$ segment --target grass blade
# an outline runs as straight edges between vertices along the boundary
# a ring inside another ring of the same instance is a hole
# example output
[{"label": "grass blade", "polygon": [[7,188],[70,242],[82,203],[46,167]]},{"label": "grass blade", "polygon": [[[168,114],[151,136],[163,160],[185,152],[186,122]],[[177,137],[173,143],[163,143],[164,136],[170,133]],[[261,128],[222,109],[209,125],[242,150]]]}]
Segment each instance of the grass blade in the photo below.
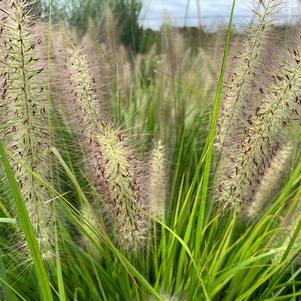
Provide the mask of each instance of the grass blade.
[{"label": "grass blade", "polygon": [[15,201],[16,206],[19,216],[21,225],[24,232],[29,249],[32,257],[37,278],[39,282],[40,286],[40,293],[42,300],[47,301],[52,301],[53,299],[46,271],[35,235],[34,230],[32,225],[25,205],[22,197],[17,183],[10,165],[2,141],[0,141],[0,153],[2,162],[4,166],[6,175],[9,182],[10,188]]},{"label": "grass blade", "polygon": [[231,31],[233,19],[236,0],[233,0],[232,4],[232,8],[228,28],[226,43],[225,45],[223,59],[220,74],[214,105],[211,123],[210,130],[208,135],[207,144],[206,159],[203,174],[203,188],[201,198],[201,204],[203,204],[201,211],[200,217],[203,222],[205,211],[205,206],[208,194],[209,186],[209,180],[211,169],[211,164],[213,153],[213,145],[215,137],[217,122],[222,93],[225,72],[227,59],[230,40],[231,35]]},{"label": "grass blade", "polygon": [[0,223],[12,224],[16,224],[16,220],[12,218],[0,218]]}]

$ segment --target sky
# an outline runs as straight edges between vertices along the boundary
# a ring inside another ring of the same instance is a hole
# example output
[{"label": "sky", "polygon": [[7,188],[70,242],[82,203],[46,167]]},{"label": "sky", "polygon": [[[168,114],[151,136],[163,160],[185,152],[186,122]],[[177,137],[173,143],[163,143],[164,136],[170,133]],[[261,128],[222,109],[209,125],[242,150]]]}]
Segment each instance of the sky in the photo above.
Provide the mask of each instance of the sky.
[{"label": "sky", "polygon": [[[140,17],[141,22],[144,28],[159,29],[164,19],[168,17],[169,22],[177,26],[185,26],[183,25],[191,26],[198,25],[200,19],[201,20],[201,24],[209,30],[211,29],[219,23],[226,23],[229,17],[232,1],[230,0],[143,0],[143,8]],[[251,4],[257,1],[255,0],[237,0],[234,22],[236,25],[247,24],[251,17],[251,9],[255,6]],[[282,19],[290,20],[296,18],[296,14],[301,14],[301,6],[298,2],[298,0],[286,0],[286,4],[281,9]],[[197,3],[199,3],[200,13],[201,18],[198,18],[198,14]],[[189,8],[187,12],[187,3],[189,3]]]}]

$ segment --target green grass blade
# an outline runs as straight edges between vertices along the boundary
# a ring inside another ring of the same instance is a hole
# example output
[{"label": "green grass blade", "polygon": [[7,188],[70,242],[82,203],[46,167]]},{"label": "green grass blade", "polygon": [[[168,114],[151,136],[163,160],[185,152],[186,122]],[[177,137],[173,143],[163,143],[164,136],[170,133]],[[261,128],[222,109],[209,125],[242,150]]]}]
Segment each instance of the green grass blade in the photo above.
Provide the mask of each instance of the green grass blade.
[{"label": "green grass blade", "polygon": [[189,248],[183,239],[178,235],[170,228],[155,216],[147,212],[145,212],[149,217],[158,223],[164,228],[170,232],[173,236],[174,237],[178,240],[189,256],[192,263],[195,269],[198,276],[198,278],[202,287],[205,297],[207,301],[211,300],[209,294],[209,293],[206,287],[203,279],[199,271],[196,261],[193,256]]},{"label": "green grass blade", "polygon": [[0,141],[0,153],[2,162],[4,166],[6,175],[8,179],[11,191],[14,198],[21,225],[24,232],[29,249],[32,257],[37,278],[39,282],[40,286],[40,293],[42,300],[47,301],[52,301],[53,299],[46,271],[35,235],[34,230],[32,225],[25,205],[22,197],[16,180],[8,160],[6,152],[3,145],[2,141]]},{"label": "green grass blade", "polygon": [[59,241],[58,236],[59,238],[58,230],[58,226],[59,225],[55,224],[55,243],[56,259],[57,277],[58,284],[59,298],[60,301],[66,301],[66,295],[64,286],[64,282],[62,272],[61,261],[60,254]]},{"label": "green grass blade", "polygon": [[0,223],[12,224],[16,224],[16,220],[12,218],[0,218]]},{"label": "green grass blade", "polygon": [[207,144],[206,159],[203,174],[203,188],[201,198],[201,202],[202,206],[200,216],[203,221],[204,218],[205,210],[205,206],[208,194],[209,186],[209,181],[211,169],[211,164],[213,153],[213,145],[215,137],[218,116],[222,93],[225,72],[227,59],[230,40],[231,35],[231,31],[234,13],[235,4],[236,0],[233,0],[232,4],[232,8],[228,28],[226,43],[225,45],[223,59],[220,74],[214,105],[211,122],[210,130],[208,135]]},{"label": "green grass blade", "polygon": [[[102,240],[103,238],[104,243],[108,245],[110,247],[124,267],[125,267],[129,274],[132,273],[149,292],[159,301],[163,301],[162,297],[160,295],[152,286],[143,276],[128,260],[113,244],[108,237],[106,233],[103,233]],[[70,178],[70,179],[78,191],[83,201],[89,204],[89,203],[85,195],[76,179],[59,153],[55,148],[52,148],[52,151],[63,167]],[[75,218],[74,222],[76,222],[79,227],[83,227],[82,226]],[[100,247],[96,245],[96,247],[98,247],[99,248]]]},{"label": "green grass blade", "polygon": [[[0,276],[0,282],[2,282],[3,283],[5,287],[9,288],[19,299],[20,300],[25,301],[29,301],[27,300],[20,294],[6,281],[2,278]],[[11,300],[16,300],[15,298]]]}]

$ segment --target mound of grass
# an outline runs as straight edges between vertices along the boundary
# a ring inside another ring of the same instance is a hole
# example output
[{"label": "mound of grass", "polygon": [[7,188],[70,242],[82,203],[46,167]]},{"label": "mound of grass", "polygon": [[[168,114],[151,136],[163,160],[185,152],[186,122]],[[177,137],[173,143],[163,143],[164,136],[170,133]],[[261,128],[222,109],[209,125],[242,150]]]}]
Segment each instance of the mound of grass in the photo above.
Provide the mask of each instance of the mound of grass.
[{"label": "mound of grass", "polygon": [[191,49],[179,31],[166,24],[162,27],[160,47],[153,47],[149,52],[132,56],[132,52],[120,43],[116,22],[111,11],[107,10],[100,32],[90,21],[85,36],[79,36],[64,23],[52,24],[52,6],[47,24],[35,18],[31,10],[35,8],[29,0],[6,0],[0,2],[0,139],[0,180],[0,300],[101,300],[105,301],[144,300],[176,301],[181,300],[300,300],[300,248],[301,214],[299,202],[301,195],[300,121],[301,57],[300,41],[291,42],[289,51],[272,42],[273,22],[281,8],[281,1],[265,0],[255,14],[257,21],[247,30],[243,47],[237,48],[241,38],[232,35],[232,21],[235,10],[234,0],[226,38],[222,32],[215,35],[214,48]]}]

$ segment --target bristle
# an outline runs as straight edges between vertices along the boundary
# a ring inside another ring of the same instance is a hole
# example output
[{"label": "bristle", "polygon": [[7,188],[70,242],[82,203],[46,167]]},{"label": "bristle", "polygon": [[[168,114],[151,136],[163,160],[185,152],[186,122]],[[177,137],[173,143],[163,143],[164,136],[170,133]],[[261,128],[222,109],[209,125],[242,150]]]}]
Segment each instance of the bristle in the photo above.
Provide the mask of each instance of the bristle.
[{"label": "bristle", "polygon": [[[12,1],[13,5],[8,5],[8,0],[5,7],[5,2],[0,4],[1,9],[0,13],[2,20],[1,48],[0,75],[2,79],[2,137],[9,152],[11,152],[17,160],[25,164],[34,172],[47,179],[49,175],[47,159],[48,154],[47,105],[47,97],[46,86],[43,80],[43,69],[34,51],[39,45],[39,38],[33,34],[31,16],[25,11],[31,1]],[[12,162],[18,183],[38,239],[44,258],[51,256],[52,239],[51,234],[51,209],[47,203],[49,196],[46,190],[33,175],[29,173],[19,164]]]}]

